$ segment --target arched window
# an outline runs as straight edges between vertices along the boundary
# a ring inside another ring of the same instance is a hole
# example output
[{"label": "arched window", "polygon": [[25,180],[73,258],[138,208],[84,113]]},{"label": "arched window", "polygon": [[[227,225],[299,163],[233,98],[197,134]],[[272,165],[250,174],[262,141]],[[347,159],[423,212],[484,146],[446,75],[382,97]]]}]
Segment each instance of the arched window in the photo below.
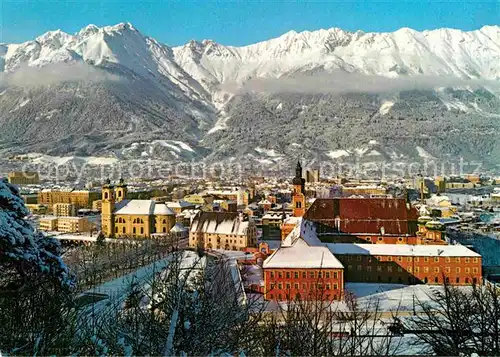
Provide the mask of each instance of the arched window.
[{"label": "arched window", "polygon": [[435,277],[434,280],[435,283],[438,283],[439,281],[438,277]]},{"label": "arched window", "polygon": [[166,233],[166,227],[163,227],[163,233]]},{"label": "arched window", "polygon": [[126,230],[124,226],[122,229],[122,233],[125,234]]},{"label": "arched window", "polygon": [[140,229],[140,233],[143,234],[144,233],[144,229],[142,226]]},{"label": "arched window", "polygon": [[108,192],[105,192],[104,195],[104,199],[106,199],[106,201],[109,197]]},{"label": "arched window", "polygon": [[465,283],[468,284],[469,284],[469,278],[465,278]]},{"label": "arched window", "polygon": [[164,224],[168,223],[166,221],[166,219],[163,219],[162,223]]},{"label": "arched window", "polygon": [[133,227],[133,234],[136,234],[136,227]]}]

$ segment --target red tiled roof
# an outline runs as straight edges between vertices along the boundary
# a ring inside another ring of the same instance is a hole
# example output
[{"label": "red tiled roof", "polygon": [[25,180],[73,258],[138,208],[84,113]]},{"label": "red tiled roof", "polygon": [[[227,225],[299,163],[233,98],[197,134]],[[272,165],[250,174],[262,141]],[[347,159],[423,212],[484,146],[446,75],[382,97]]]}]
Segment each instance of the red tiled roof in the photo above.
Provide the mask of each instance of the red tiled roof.
[{"label": "red tiled roof", "polygon": [[340,220],[340,231],[347,233],[380,233],[383,226],[385,234],[414,234],[413,229],[409,227],[409,222],[416,222],[418,215],[417,210],[413,207],[407,207],[406,199],[373,198],[336,198],[332,199],[317,199],[307,211],[304,218],[316,222],[325,224],[329,226],[334,226],[337,216]]}]

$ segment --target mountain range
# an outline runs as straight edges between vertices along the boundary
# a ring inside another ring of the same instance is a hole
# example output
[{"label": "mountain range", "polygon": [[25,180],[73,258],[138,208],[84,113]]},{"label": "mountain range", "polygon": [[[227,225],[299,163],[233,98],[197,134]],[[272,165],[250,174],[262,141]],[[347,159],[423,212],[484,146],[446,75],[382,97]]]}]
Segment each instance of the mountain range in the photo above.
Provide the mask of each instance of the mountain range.
[{"label": "mountain range", "polygon": [[329,161],[391,162],[404,163],[426,159],[453,161],[462,158],[468,161],[479,161],[490,168],[500,164],[500,26],[487,26],[468,32],[451,29],[442,29],[419,32],[406,27],[391,33],[348,32],[337,28],[315,31],[289,32],[277,38],[242,47],[225,46],[211,40],[193,41],[178,47],[170,47],[144,35],[129,22],[99,28],[90,24],[72,36],[57,29],[22,44],[0,44],[0,152],[5,156],[27,155],[32,160],[59,160],[63,157],[72,158],[105,157],[115,160],[131,159],[177,161],[204,160],[211,162],[224,160],[251,161],[265,165],[277,164],[301,158],[313,163]]}]

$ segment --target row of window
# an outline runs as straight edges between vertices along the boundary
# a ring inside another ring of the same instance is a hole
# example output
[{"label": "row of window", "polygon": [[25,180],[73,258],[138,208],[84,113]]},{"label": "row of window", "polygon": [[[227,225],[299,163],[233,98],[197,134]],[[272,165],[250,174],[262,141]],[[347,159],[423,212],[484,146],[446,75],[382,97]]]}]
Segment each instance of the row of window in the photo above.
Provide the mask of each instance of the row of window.
[{"label": "row of window", "polygon": [[[144,234],[144,227],[140,227],[140,229],[137,229],[137,227],[132,227],[132,233],[135,234]],[[167,233],[167,227],[162,227],[161,232],[162,233]],[[126,233],[126,227],[122,227],[121,231],[122,231],[121,233],[124,234]],[[115,226],[115,233],[119,233],[119,227],[117,226]],[[159,233],[154,227],[152,233]]]},{"label": "row of window", "polygon": [[[280,293],[281,294],[276,294],[276,299],[279,301],[283,301],[283,296],[287,297],[287,295],[283,295]],[[273,300],[275,295],[273,294],[268,294],[268,299]],[[326,294],[325,296],[325,300],[329,301],[331,296],[330,294]],[[295,296],[295,298],[299,300],[301,297],[301,296],[298,292]],[[335,293],[333,296],[333,300],[337,300],[337,296]]]},{"label": "row of window", "polygon": [[[460,277],[456,277],[453,281],[449,277],[445,277],[445,281],[448,285],[454,281],[455,284],[459,284],[463,283],[468,284],[477,284],[477,278],[471,278],[467,277],[462,281]],[[404,283],[401,277],[396,278],[398,279],[394,281],[392,276],[389,276],[384,279],[380,274],[377,278],[377,282],[381,283],[384,282],[391,283],[396,281],[400,284]],[[408,284],[412,284],[419,280],[409,275],[408,280]],[[440,277],[436,275],[433,279],[433,283],[440,283]],[[368,282],[372,281],[372,277],[366,275],[364,279],[367,283]],[[425,277],[421,280],[426,284],[430,282],[430,279],[427,277]]]},{"label": "row of window", "polygon": [[333,279],[338,279],[338,271],[321,271],[317,272],[313,271],[309,272],[303,271],[284,271],[286,272],[278,271],[276,274],[273,270],[270,273],[270,278],[272,279],[276,277],[281,278],[285,277],[288,279],[292,278],[299,279],[299,278],[306,279],[309,275],[309,278],[324,278],[328,279],[333,277]]},{"label": "row of window", "polygon": [[281,283],[271,283],[270,285],[270,289],[277,289],[282,290],[284,286],[286,290],[291,290],[293,285],[294,290],[299,290],[301,286],[303,291],[304,290],[314,290],[319,289],[332,290],[332,286],[334,291],[338,289],[338,284],[336,283],[333,284],[327,283],[323,285],[322,283],[308,283],[310,284],[305,283],[299,284],[300,283],[295,283],[292,285],[292,283],[286,283],[284,284],[280,282]]},{"label": "row of window", "polygon": [[[369,262],[372,262],[372,259],[375,259],[379,261],[393,261],[402,262],[405,260],[401,255],[394,259],[393,256],[368,256],[364,259]],[[449,263],[453,260],[455,262],[461,262],[461,257],[445,257],[445,262]],[[362,255],[356,255],[356,256],[351,255],[347,255],[347,261],[353,261],[355,256],[356,258],[357,261],[362,261]],[[431,260],[435,262],[440,262],[440,257],[436,257],[429,258],[431,257],[422,257],[424,262],[428,262]],[[421,257],[413,257],[409,256],[405,258],[407,262],[419,262]],[[471,263],[471,258],[474,263],[479,263],[479,258],[477,257],[472,258],[468,257],[464,258],[465,263]]]},{"label": "row of window", "polygon": [[[371,272],[372,270],[372,266],[357,265],[357,271],[362,271],[364,266],[366,271]],[[380,272],[384,271],[384,266],[379,264],[376,268],[377,271]],[[389,272],[393,272],[393,266],[386,266],[386,270]],[[433,267],[434,273],[440,273],[440,267]],[[476,274],[479,272],[479,268],[475,267],[472,269],[472,273]],[[447,274],[451,272],[451,267],[445,267],[444,270]],[[429,267],[423,267],[423,273],[429,273]],[[465,273],[471,273],[471,268],[468,267],[464,268]],[[411,266],[406,268],[406,272],[407,271],[411,273],[413,272],[413,268]],[[415,274],[420,272],[420,267],[415,267],[414,270]],[[456,273],[461,273],[461,267],[456,267],[455,270]],[[399,266],[397,268],[397,272],[402,272],[403,268]],[[347,269],[350,270],[354,269],[352,265],[348,265]]]}]

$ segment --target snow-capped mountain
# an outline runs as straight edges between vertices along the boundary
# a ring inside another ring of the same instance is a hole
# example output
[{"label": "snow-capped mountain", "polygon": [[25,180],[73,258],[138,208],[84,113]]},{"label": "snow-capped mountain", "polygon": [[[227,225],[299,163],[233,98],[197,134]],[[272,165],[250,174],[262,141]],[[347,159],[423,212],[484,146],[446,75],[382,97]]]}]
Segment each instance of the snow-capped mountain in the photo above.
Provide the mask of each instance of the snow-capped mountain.
[{"label": "snow-capped mountain", "polygon": [[[478,141],[498,141],[500,62],[500,26],[486,26],[474,31],[443,29],[419,32],[406,28],[390,33],[348,32],[338,28],[300,32],[291,31],[277,38],[242,47],[225,46],[211,40],[195,41],[173,48],[144,35],[128,22],[99,28],[91,24],[72,35],[57,30],[48,32],[23,44],[0,44],[0,92],[1,147],[10,152],[41,151],[45,153],[85,155],[104,154],[125,158],[153,156],[169,160],[205,156],[218,160],[225,157],[254,157],[273,162],[289,155],[308,155],[320,158],[345,158],[373,140],[386,147],[382,158],[409,156],[408,145],[401,145],[401,137],[411,142],[413,156],[420,157],[423,151],[433,157],[466,155],[475,158]],[[378,90],[372,94],[347,86],[350,90],[331,93],[309,93],[300,75],[325,77],[333,73],[344,73],[343,81],[373,76],[390,79],[432,80],[428,88]],[[435,137],[442,128],[471,131],[461,150],[444,135]],[[286,79],[301,78],[298,82],[283,82],[300,88],[298,93],[284,89],[267,93],[266,80]],[[167,145],[156,144],[175,139],[192,148],[184,157]],[[489,143],[485,155],[494,156],[500,149],[499,145]],[[249,91],[237,91],[248,83],[263,79]],[[57,80],[44,83],[45,78],[60,72]],[[83,67],[95,71],[74,76]],[[352,128],[362,133],[345,133]],[[271,149],[276,155],[265,157]],[[363,132],[371,127],[370,137]],[[321,132],[310,136],[319,127]]]}]

